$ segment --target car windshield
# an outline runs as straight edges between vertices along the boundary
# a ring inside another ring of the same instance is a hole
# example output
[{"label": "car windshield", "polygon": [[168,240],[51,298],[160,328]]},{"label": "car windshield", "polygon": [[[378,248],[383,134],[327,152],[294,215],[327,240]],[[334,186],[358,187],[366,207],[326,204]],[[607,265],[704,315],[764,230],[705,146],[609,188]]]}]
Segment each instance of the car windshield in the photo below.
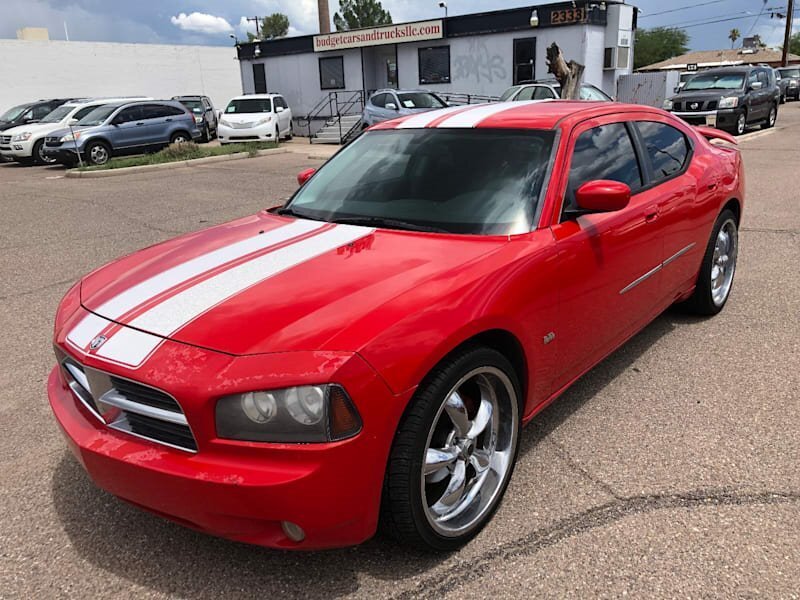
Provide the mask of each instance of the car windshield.
[{"label": "car windshield", "polygon": [[89,113],[78,122],[78,126],[94,126],[102,124],[120,105],[104,105],[95,109]]},{"label": "car windshield", "polygon": [[195,114],[200,114],[204,113],[203,108],[201,101],[197,100],[181,100],[180,102],[185,106],[192,112]]},{"label": "car windshield", "polygon": [[411,92],[407,92],[405,93],[398,93],[398,97],[402,107],[408,109],[431,108],[444,108],[446,105],[434,95],[429,93]]},{"label": "car windshield", "polygon": [[302,217],[332,222],[347,222],[391,228],[479,235],[507,235],[530,231],[549,162],[554,132],[541,130],[447,129],[409,129],[368,132],[336,155],[300,189],[284,211]]},{"label": "car windshield", "polygon": [[0,117],[0,121],[13,121],[20,117],[29,107],[31,105],[20,105],[12,108],[7,111]]},{"label": "car windshield", "polygon": [[779,72],[783,78],[800,78],[800,68],[792,68],[790,69],[780,69]]},{"label": "car windshield", "polygon": [[744,83],[745,75],[742,73],[726,73],[722,74],[705,74],[697,75],[685,84],[684,90],[696,90],[719,89],[729,90],[742,88]]},{"label": "car windshield", "polygon": [[69,113],[76,108],[72,106],[63,105],[48,113],[45,117],[41,119],[40,123],[57,123],[66,117]]},{"label": "car windshield", "polygon": [[228,114],[239,113],[268,113],[272,111],[271,99],[237,99],[235,100],[231,100],[224,112]]},{"label": "car windshield", "polygon": [[500,97],[498,101],[502,102],[506,101],[516,94],[516,92],[523,86],[513,86],[505,91]]}]

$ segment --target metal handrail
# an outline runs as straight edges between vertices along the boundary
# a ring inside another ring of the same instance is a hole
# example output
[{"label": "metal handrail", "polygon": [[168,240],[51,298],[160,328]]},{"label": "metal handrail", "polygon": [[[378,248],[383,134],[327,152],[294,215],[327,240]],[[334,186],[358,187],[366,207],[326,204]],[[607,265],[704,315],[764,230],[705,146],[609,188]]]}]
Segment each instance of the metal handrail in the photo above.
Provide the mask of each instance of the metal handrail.
[{"label": "metal handrail", "polygon": [[436,92],[436,94],[449,104],[458,105],[466,105],[484,103],[499,102],[499,97],[493,96],[455,92]]},{"label": "metal handrail", "polygon": [[336,117],[339,119],[339,125],[341,130],[341,116],[349,114],[352,108],[359,104],[359,110],[363,110],[364,100],[364,94],[363,90],[344,90],[330,92],[317,103],[301,121],[305,119],[308,132],[309,141],[312,138],[311,125],[313,121],[322,117],[329,119]]}]

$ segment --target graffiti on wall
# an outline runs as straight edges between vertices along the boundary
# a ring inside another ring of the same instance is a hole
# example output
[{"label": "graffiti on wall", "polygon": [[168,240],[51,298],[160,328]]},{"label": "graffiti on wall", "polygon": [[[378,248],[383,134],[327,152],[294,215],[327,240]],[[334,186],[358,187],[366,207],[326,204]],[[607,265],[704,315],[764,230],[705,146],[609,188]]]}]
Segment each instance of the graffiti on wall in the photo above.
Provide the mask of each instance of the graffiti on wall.
[{"label": "graffiti on wall", "polygon": [[457,55],[454,59],[454,79],[473,79],[478,83],[483,81],[491,83],[497,80],[504,80],[507,75],[504,58],[499,54],[491,54],[485,41],[477,40],[470,40],[468,54]]}]

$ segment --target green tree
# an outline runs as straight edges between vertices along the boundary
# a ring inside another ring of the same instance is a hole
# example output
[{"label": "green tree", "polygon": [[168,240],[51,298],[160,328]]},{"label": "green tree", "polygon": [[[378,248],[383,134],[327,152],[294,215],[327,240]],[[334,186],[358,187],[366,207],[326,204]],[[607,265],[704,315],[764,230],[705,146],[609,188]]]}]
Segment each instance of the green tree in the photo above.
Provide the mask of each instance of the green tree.
[{"label": "green tree", "polygon": [[796,55],[800,55],[800,32],[798,32],[793,34],[790,38],[789,48],[789,52]]},{"label": "green tree", "polygon": [[285,14],[279,13],[274,14],[264,17],[259,26],[259,30],[260,38],[248,31],[248,41],[252,42],[258,39],[267,40],[284,37],[288,34],[289,27],[290,23],[288,18]]},{"label": "green tree", "polygon": [[340,0],[340,11],[334,14],[333,20],[337,31],[343,31],[373,26],[391,24],[392,20],[390,13],[383,8],[379,0]]},{"label": "green tree", "polygon": [[734,48],[736,42],[741,36],[741,34],[738,28],[735,28],[731,29],[728,37],[731,41],[731,47]]},{"label": "green tree", "polygon": [[688,49],[688,35],[683,29],[662,27],[657,27],[650,29],[637,29],[635,40],[634,68],[637,69],[686,53]]}]

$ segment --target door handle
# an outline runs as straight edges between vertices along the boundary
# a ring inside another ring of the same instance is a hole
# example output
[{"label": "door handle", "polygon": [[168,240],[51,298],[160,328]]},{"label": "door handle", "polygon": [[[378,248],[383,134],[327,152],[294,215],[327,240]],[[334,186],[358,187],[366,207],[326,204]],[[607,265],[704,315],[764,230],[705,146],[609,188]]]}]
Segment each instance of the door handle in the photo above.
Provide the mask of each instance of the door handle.
[{"label": "door handle", "polygon": [[174,119],[170,118],[166,118],[165,120],[166,122],[170,122]]},{"label": "door handle", "polygon": [[136,124],[137,126],[141,126],[145,124],[144,122],[137,122]]},{"label": "door handle", "polygon": [[659,211],[657,209],[650,212],[646,213],[645,217],[645,221],[649,223],[653,222],[657,220],[659,215]]}]

